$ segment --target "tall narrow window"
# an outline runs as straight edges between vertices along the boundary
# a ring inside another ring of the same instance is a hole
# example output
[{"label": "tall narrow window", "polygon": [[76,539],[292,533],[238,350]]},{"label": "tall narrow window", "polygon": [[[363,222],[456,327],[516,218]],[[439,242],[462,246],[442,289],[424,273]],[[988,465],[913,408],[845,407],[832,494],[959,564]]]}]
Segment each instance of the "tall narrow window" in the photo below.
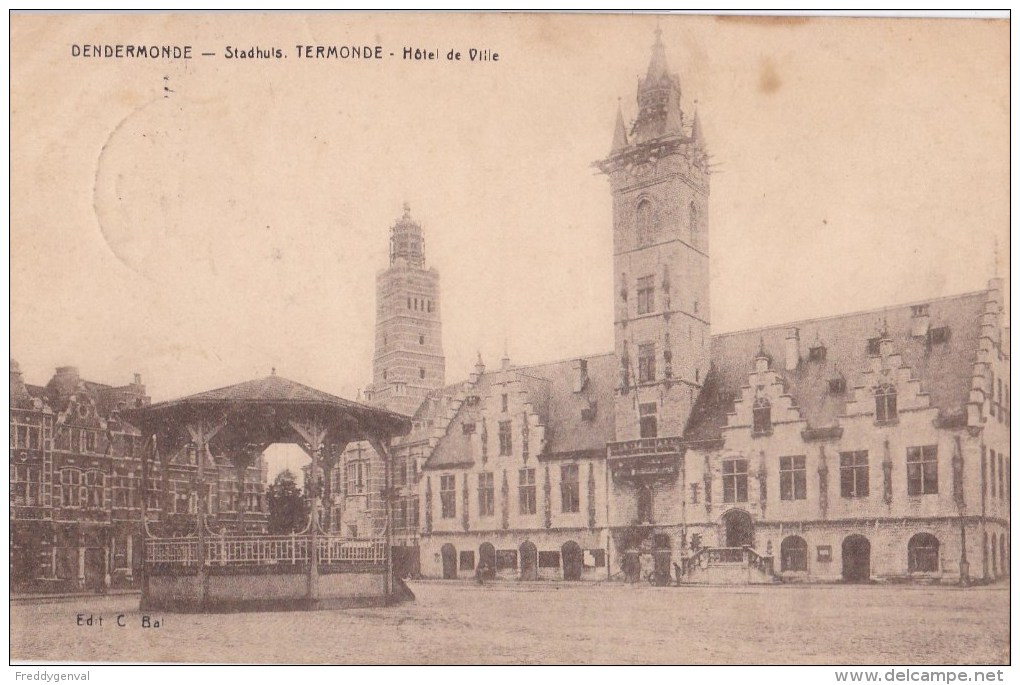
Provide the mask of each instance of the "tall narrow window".
[{"label": "tall narrow window", "polygon": [[499,422],[499,432],[500,454],[502,456],[510,456],[512,453],[512,422],[509,420]]},{"label": "tall narrow window", "polygon": [[562,511],[565,513],[578,512],[580,504],[579,475],[579,469],[577,465],[563,465],[561,468],[561,499]]},{"label": "tall narrow window", "polygon": [[519,470],[519,513],[523,515],[531,515],[536,513],[536,500],[535,469],[529,468]]},{"label": "tall narrow window", "polygon": [[723,499],[725,503],[748,502],[748,459],[731,459],[723,462]]},{"label": "tall narrow window", "polygon": [[1000,452],[998,456],[999,461],[998,482],[998,495],[1000,499],[1004,497],[1004,454]]},{"label": "tall narrow window", "polygon": [[442,518],[447,519],[451,519],[456,517],[456,487],[454,475],[442,475],[440,481],[440,488],[441,508]]},{"label": "tall narrow window", "polygon": [[752,413],[753,423],[752,430],[753,434],[758,435],[768,434],[772,431],[771,410],[771,405],[767,398],[759,397],[753,402]]},{"label": "tall narrow window", "polygon": [[919,447],[909,447],[907,451],[907,469],[908,495],[938,494],[938,478],[937,445]]},{"label": "tall narrow window", "polygon": [[690,228],[691,242],[696,245],[699,231],[699,216],[698,209],[694,202],[692,201],[689,206],[689,216]]},{"label": "tall narrow window", "polygon": [[840,452],[840,461],[841,496],[845,498],[852,498],[867,497],[869,493],[868,451]]},{"label": "tall narrow window", "polygon": [[876,408],[876,422],[881,423],[886,423],[896,420],[897,416],[897,407],[896,390],[894,386],[885,384],[878,387],[875,392]]},{"label": "tall narrow window", "polygon": [[653,402],[651,403],[643,403],[639,405],[640,438],[653,438],[657,437],[657,404]]},{"label": "tall narrow window", "polygon": [[365,494],[365,487],[368,465],[366,461],[350,461],[346,466],[346,494],[349,496]]},{"label": "tall narrow window", "polygon": [[643,200],[637,205],[636,218],[636,222],[637,242],[639,247],[652,244],[655,240],[655,228],[652,213],[651,203],[647,200]]},{"label": "tall narrow window", "polygon": [[997,455],[995,449],[990,449],[990,477],[989,481],[990,487],[990,493],[993,498],[996,496],[996,465]]},{"label": "tall narrow window", "polygon": [[478,476],[478,486],[479,516],[484,517],[489,517],[494,515],[494,481],[492,473],[480,473]]},{"label": "tall narrow window", "polygon": [[789,456],[780,458],[780,500],[801,500],[806,499],[806,485],[807,479],[805,462],[806,456]]},{"label": "tall narrow window", "polygon": [[655,311],[655,295],[654,276],[646,276],[638,279],[637,284],[637,315],[647,314]]},{"label": "tall narrow window", "polygon": [[638,362],[639,366],[638,370],[639,382],[653,382],[656,377],[655,343],[647,343],[639,345],[638,353]]}]

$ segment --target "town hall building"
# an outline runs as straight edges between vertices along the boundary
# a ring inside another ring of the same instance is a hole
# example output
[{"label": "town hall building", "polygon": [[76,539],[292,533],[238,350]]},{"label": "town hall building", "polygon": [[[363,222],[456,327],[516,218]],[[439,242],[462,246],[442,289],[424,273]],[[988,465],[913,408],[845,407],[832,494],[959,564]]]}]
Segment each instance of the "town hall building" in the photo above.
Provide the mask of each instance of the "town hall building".
[{"label": "town hall building", "polygon": [[[991,580],[1009,573],[1009,329],[1002,324],[1003,283],[994,278],[983,291],[715,336],[710,325],[710,167],[700,117],[681,110],[681,80],[668,69],[664,45],[657,35],[646,75],[637,86],[637,116],[629,128],[618,110],[609,155],[595,164],[608,178],[613,199],[614,351],[605,355],[520,367],[506,359],[494,370],[479,362],[465,382],[433,391],[417,414],[420,571],[429,578],[471,577],[648,580],[661,583],[914,580],[937,581]],[[387,385],[376,369],[375,394]]]}]

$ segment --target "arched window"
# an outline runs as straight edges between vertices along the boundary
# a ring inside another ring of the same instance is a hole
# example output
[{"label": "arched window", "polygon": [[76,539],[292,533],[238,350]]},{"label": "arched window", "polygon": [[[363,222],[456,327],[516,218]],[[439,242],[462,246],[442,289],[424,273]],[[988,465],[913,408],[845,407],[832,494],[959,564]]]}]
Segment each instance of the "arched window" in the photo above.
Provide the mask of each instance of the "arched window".
[{"label": "arched window", "polygon": [[781,571],[807,571],[807,553],[808,547],[806,541],[798,536],[794,535],[785,538],[781,544],[780,552],[781,554]]},{"label": "arched window", "polygon": [[908,543],[908,571],[912,573],[933,573],[939,570],[939,542],[936,537],[928,533],[920,533],[913,536]]},{"label": "arched window", "polygon": [[883,423],[893,421],[897,418],[897,410],[896,391],[895,387],[889,384],[884,384],[875,389],[876,411],[876,422]]},{"label": "arched window", "polygon": [[643,200],[638,203],[636,214],[636,221],[637,241],[639,246],[651,245],[655,240],[655,229],[651,204],[648,200]]},{"label": "arched window", "polygon": [[991,538],[990,556],[991,560],[992,577],[998,577],[999,573],[998,568],[998,557],[997,553],[998,541],[996,533],[992,533]]},{"label": "arched window", "polygon": [[691,242],[696,244],[699,231],[699,216],[697,207],[693,201],[689,205],[690,228]]},{"label": "arched window", "polygon": [[771,405],[767,398],[760,397],[755,400],[752,408],[753,420],[753,434],[760,435],[770,433],[772,429],[771,414]]}]

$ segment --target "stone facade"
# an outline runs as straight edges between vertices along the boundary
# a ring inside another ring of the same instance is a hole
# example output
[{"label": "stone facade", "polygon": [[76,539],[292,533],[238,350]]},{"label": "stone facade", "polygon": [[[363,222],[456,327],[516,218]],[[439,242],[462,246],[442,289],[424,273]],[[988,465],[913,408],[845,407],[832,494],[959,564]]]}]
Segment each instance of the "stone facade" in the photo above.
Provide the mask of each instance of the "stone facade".
[{"label": "stone facade", "polygon": [[609,572],[606,556],[607,484],[603,446],[613,433],[613,383],[615,360],[612,354],[520,368],[505,358],[499,370],[489,371],[480,363],[468,381],[466,396],[424,465],[420,487],[424,509],[421,539],[421,571],[425,576],[447,578],[480,576],[531,579],[605,579]]}]

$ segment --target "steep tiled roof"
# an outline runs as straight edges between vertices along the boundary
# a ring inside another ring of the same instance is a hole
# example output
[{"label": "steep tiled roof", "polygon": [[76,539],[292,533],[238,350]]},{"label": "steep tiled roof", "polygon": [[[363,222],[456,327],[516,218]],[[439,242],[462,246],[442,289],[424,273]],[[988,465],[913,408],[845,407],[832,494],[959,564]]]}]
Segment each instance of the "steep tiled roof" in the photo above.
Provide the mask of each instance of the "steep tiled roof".
[{"label": "steep tiled roof", "polygon": [[[546,454],[562,454],[592,450],[602,451],[614,436],[614,409],[615,357],[611,353],[586,358],[588,380],[581,392],[574,393],[576,359],[524,367],[513,367],[511,371],[521,383],[534,410],[545,426]],[[464,423],[474,423],[476,431],[482,431],[482,412],[480,406],[465,402],[430,456],[425,468],[440,468],[471,464],[474,460],[470,435],[463,430]],[[482,374],[471,394],[482,397],[491,394],[493,385],[505,372],[495,371]],[[581,416],[584,409],[595,410],[591,421]],[[488,432],[497,430],[496,425],[487,425]]]},{"label": "steep tiled roof", "polygon": [[[761,347],[773,361],[773,367],[785,381],[787,390],[812,429],[835,425],[863,371],[869,367],[867,344],[869,338],[878,337],[880,328],[884,327],[893,343],[893,352],[902,355],[903,363],[920,382],[922,392],[930,393],[932,405],[944,415],[959,411],[968,397],[977,350],[981,316],[988,294],[982,291],[920,303],[928,305],[931,328],[949,327],[949,339],[943,343],[930,343],[927,338],[912,335],[913,313],[911,304],[864,312],[789,323],[778,326],[712,336],[712,366],[685,432],[687,440],[713,440],[719,438],[728,413],[733,410],[733,399],[739,398]],[[789,328],[799,328],[801,361],[796,371],[785,370],[785,347]],[[828,381],[839,376],[845,378],[847,393],[829,394]],[[824,362],[808,360],[809,349],[818,345],[826,347]]]}]

